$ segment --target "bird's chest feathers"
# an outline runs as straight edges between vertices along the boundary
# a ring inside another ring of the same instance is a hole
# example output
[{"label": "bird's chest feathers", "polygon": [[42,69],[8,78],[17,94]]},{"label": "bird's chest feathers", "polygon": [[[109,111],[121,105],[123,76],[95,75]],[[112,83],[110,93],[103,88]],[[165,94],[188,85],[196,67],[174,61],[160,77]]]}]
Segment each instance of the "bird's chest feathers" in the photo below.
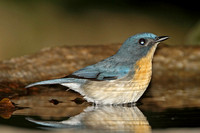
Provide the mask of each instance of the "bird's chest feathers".
[{"label": "bird's chest feathers", "polygon": [[137,83],[135,82],[139,83],[137,82],[149,81],[151,77],[152,71],[152,62],[145,57],[146,58],[144,58],[137,62],[137,64],[135,66],[135,72],[133,77],[132,82]]},{"label": "bird's chest feathers", "polygon": [[154,52],[155,52],[156,46],[153,46],[149,51],[146,56],[143,57],[135,63],[134,68],[135,73],[134,73],[132,81],[135,84],[149,84],[151,78],[152,72],[152,60]]}]

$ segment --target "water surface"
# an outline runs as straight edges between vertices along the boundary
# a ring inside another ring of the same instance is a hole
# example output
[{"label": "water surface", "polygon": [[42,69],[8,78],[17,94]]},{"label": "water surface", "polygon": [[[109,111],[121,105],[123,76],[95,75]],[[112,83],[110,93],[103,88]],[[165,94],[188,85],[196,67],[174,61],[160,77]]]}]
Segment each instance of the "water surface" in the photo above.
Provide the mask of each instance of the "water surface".
[{"label": "water surface", "polygon": [[[21,107],[27,107],[13,112],[6,112],[10,114],[10,118],[8,114],[1,114],[0,123],[1,128],[6,132],[44,132],[48,131],[61,133],[64,132],[134,132],[138,133],[163,132],[198,132],[200,128],[200,112],[200,108],[198,107],[167,108],[162,108],[157,106],[156,103],[151,103],[151,107],[147,106],[146,103],[141,102],[135,106],[134,105],[102,106],[96,106],[88,103],[82,100],[80,96],[71,91],[59,90],[55,90],[51,91],[45,91],[35,95],[22,96],[11,100],[17,104]],[[144,97],[144,99],[148,99],[148,97]]]}]

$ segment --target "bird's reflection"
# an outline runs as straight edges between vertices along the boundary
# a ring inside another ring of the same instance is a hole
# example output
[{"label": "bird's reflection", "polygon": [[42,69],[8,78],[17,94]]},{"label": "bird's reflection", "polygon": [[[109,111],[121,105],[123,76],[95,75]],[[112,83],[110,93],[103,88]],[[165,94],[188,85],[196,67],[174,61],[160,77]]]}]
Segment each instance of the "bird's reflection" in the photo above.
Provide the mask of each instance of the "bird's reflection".
[{"label": "bird's reflection", "polygon": [[146,133],[147,133],[151,132],[151,128],[146,118],[143,114],[136,106],[132,107],[114,106],[88,106],[83,112],[78,115],[71,117],[67,120],[57,122],[53,121],[38,121],[31,118],[27,118],[27,120],[40,125],[55,128],[67,128],[80,129],[101,130],[125,132]]}]

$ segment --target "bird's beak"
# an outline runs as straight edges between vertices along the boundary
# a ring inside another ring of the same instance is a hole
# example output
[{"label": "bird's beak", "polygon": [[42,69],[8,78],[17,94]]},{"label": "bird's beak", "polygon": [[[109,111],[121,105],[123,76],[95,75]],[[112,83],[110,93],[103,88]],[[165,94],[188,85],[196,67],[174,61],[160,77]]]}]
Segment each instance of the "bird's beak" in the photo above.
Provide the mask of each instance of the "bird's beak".
[{"label": "bird's beak", "polygon": [[161,42],[168,39],[170,37],[166,36],[160,36],[156,38],[156,42]]}]

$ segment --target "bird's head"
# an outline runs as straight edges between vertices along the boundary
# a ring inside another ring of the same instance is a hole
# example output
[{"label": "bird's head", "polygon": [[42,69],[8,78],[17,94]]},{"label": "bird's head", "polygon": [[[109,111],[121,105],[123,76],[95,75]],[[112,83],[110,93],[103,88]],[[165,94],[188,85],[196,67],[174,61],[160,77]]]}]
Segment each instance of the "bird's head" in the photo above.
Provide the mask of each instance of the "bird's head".
[{"label": "bird's head", "polygon": [[155,34],[149,33],[141,33],[137,34],[128,38],[123,44],[119,50],[117,54],[123,57],[132,59],[137,60],[145,56],[151,51],[152,53],[153,54],[158,44],[163,41],[169,38],[168,36],[156,36]]}]

